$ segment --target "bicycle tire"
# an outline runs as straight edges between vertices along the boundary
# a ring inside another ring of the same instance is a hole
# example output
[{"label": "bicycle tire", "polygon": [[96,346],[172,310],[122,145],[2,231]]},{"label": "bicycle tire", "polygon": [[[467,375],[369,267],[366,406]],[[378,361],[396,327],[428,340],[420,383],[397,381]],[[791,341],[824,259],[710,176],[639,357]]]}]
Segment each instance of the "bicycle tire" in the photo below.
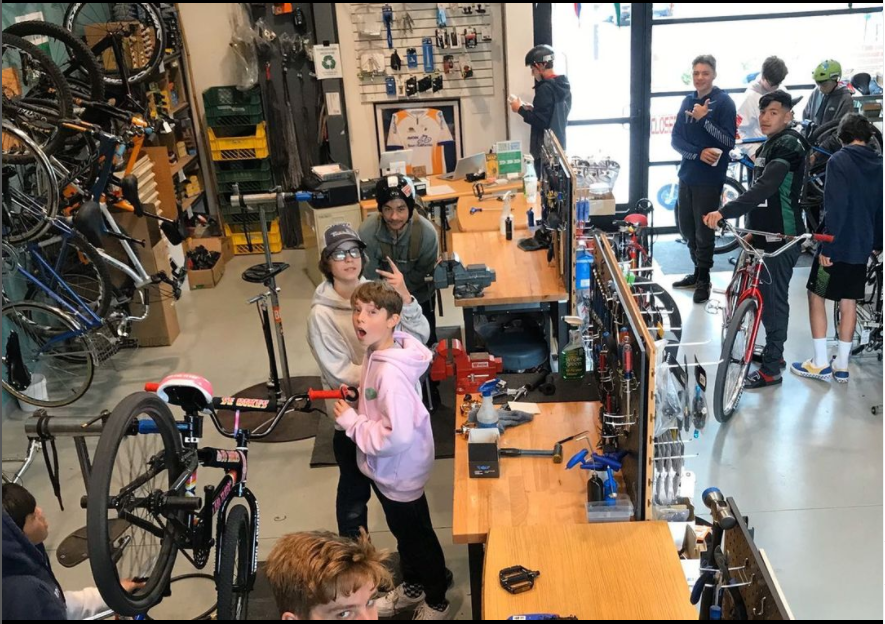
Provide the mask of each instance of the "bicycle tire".
[{"label": "bicycle tire", "polygon": [[[60,362],[83,364],[82,379],[69,388],[65,389],[66,384],[58,382],[48,374],[49,368],[41,367],[39,371],[32,368],[37,358],[28,356],[23,352],[22,357],[31,372],[38,372],[43,375],[46,381],[46,399],[38,399],[28,396],[8,382],[5,375],[1,386],[13,396],[23,402],[40,407],[54,408],[69,405],[83,396],[91,385],[94,375],[95,365],[90,342],[87,338],[83,329],[72,319],[58,309],[35,302],[5,303],[1,312],[5,338],[11,330],[18,328],[22,336],[28,335],[34,342],[47,338],[53,338],[62,333],[72,333],[71,337],[64,341],[62,356],[43,357],[43,361],[57,357]],[[45,344],[38,349],[38,353],[44,352]],[[54,318],[55,322],[47,324],[48,318]],[[67,378],[74,374],[68,373]]]},{"label": "bicycle tire", "polygon": [[[51,253],[57,249],[49,246],[55,244],[55,237],[37,243],[41,248],[43,258],[55,270],[58,275],[90,308],[98,316],[103,319],[107,316],[111,304],[113,287],[108,266],[95,248],[78,231],[71,231],[71,237],[66,241],[73,249],[67,248],[63,241],[58,247],[56,254]],[[57,281],[53,280],[55,288],[51,288],[54,293],[67,301],[77,309],[81,305]],[[24,298],[39,301],[39,297],[48,297],[42,289],[30,282]],[[83,279],[75,280],[68,276],[78,276],[93,280],[96,285],[93,296],[89,295],[89,289],[83,287]],[[65,259],[58,258],[58,253],[65,253]],[[53,306],[54,300],[50,299],[53,303],[42,301]],[[70,264],[62,261],[67,259]]]},{"label": "bicycle tire", "polygon": [[217,620],[247,620],[251,552],[250,525],[248,509],[242,505],[236,505],[229,512],[226,519],[219,554],[219,570],[217,578],[218,601]]},{"label": "bicycle tire", "polygon": [[[46,154],[28,135],[8,121],[2,120],[2,131],[5,137],[13,134],[13,140],[19,142],[26,147],[32,155],[27,157],[15,166],[26,166],[32,162],[36,169],[36,175],[29,170],[15,171],[18,178],[23,184],[34,181],[38,186],[38,190],[22,186],[21,190],[10,184],[10,179],[4,179],[4,190],[2,198],[3,210],[3,238],[10,243],[18,244],[39,238],[52,226],[49,220],[55,217],[59,208],[60,189],[55,172]],[[24,211],[19,211],[17,227],[13,227],[13,214],[9,203],[13,202],[16,191],[24,193],[24,199],[35,200],[19,202]],[[46,200],[43,205],[36,201],[38,194]]]},{"label": "bicycle tire", "polygon": [[[23,38],[4,32],[2,39],[4,54],[7,49],[16,49],[30,57],[40,67],[43,74],[49,79],[51,88],[54,93],[52,115],[62,119],[73,118],[73,98],[68,84],[60,69],[47,54]],[[35,141],[47,155],[53,155],[64,143],[69,134],[56,123],[47,123],[46,126],[52,130],[44,141]],[[17,111],[12,105],[15,100],[8,99],[4,89],[4,115],[16,121],[16,125],[36,129],[33,118]],[[45,108],[45,101],[41,100],[43,105],[29,106],[27,94],[21,93],[22,97],[17,100],[19,104],[34,111],[39,111]],[[22,155],[4,152],[3,157],[7,162],[17,164],[31,162],[22,159]]]},{"label": "bicycle tire", "polygon": [[[41,36],[56,40],[64,46],[70,57],[75,62],[67,71],[65,64],[57,62],[58,56],[51,56],[59,67],[72,88],[72,95],[75,91],[82,98],[97,102],[103,102],[105,98],[105,92],[104,73],[89,47],[81,40],[73,36],[71,32],[58,25],[42,21],[33,20],[18,23],[11,25],[4,30],[4,34],[12,34],[20,37]],[[85,78],[83,82],[86,89],[81,91],[75,87],[81,80],[74,76],[78,69]]]},{"label": "bicycle tire", "polygon": [[[127,81],[129,85],[139,84],[149,80],[162,62],[165,51],[165,27],[161,15],[153,5],[146,3],[132,3],[148,17],[155,32],[151,54],[144,66],[132,72]],[[94,7],[103,3],[71,3],[66,10],[63,20],[65,28],[76,36],[81,36],[75,29],[77,19],[87,7]],[[102,66],[105,83],[115,86],[123,86],[124,82],[122,77]],[[115,6],[123,6],[119,4]]]},{"label": "bicycle tire", "polygon": [[[755,299],[747,299],[740,304],[732,318],[722,346],[721,360],[718,366],[714,389],[714,415],[717,421],[723,424],[729,421],[736,410],[743,392],[743,382],[750,364],[750,360],[742,361],[746,352],[746,347],[740,361],[734,363],[732,355],[737,337],[742,328],[745,316],[758,314],[758,305]],[[731,391],[736,393],[733,399],[726,397],[726,383],[733,364],[738,364],[737,389]],[[726,406],[726,399],[732,404]]]},{"label": "bicycle tire", "polygon": [[[111,491],[117,456],[127,438],[131,438],[132,421],[142,415],[149,416],[155,424],[162,443],[162,452],[169,479],[162,479],[168,489],[184,470],[180,460],[182,449],[181,437],[169,408],[155,393],[139,392],[125,397],[114,409],[104,425],[95,453],[95,458],[88,489],[87,520],[87,532],[90,566],[98,589],[107,605],[119,615],[134,616],[145,613],[160,600],[170,581],[171,573],[177,554],[177,546],[168,521],[166,525],[158,554],[151,570],[144,570],[142,575],[148,579],[144,588],[130,594],[123,589],[117,566],[127,554],[122,554],[115,563],[107,522],[111,496],[118,497],[118,491]],[[137,433],[135,437],[148,437]],[[180,521],[184,514],[177,514]]]}]

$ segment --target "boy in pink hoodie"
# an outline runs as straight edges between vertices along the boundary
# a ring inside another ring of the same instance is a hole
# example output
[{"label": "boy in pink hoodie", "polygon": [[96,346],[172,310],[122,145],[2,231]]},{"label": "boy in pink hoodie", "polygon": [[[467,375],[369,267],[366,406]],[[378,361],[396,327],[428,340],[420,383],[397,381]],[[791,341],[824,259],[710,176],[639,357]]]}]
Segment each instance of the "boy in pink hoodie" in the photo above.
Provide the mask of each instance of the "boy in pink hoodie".
[{"label": "boy in pink hoodie", "polygon": [[414,619],[444,620],[449,617],[450,607],[446,597],[446,572],[444,554],[433,527],[424,490],[432,468],[435,450],[429,415],[421,400],[419,380],[432,361],[432,353],[410,334],[394,331],[399,322],[403,304],[401,296],[387,283],[370,282],[360,286],[352,295],[353,323],[358,339],[368,348],[362,370],[358,405],[356,410],[342,400],[336,403],[335,418],[358,447],[357,462],[361,472],[371,479],[373,488],[382,505],[389,528],[397,540],[404,580],[400,586],[379,599],[376,603],[380,617],[389,617],[417,606]]}]

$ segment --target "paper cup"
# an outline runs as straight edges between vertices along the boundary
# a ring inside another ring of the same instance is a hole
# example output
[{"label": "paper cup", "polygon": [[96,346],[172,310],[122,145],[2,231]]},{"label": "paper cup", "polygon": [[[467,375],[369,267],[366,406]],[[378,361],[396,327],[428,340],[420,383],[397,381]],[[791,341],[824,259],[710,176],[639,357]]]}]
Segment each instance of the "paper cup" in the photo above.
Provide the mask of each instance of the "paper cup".
[{"label": "paper cup", "polygon": [[710,148],[717,156],[716,160],[711,166],[715,168],[718,164],[720,160],[723,153],[723,150],[716,148]]}]

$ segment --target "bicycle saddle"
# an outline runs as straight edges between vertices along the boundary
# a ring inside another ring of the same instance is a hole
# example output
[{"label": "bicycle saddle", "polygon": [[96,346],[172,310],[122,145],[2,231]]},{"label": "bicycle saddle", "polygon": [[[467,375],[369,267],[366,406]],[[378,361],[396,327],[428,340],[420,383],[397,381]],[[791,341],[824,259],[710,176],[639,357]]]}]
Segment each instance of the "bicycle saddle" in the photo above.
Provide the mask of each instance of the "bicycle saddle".
[{"label": "bicycle saddle", "polygon": [[82,234],[94,247],[99,248],[103,247],[102,241],[102,237],[105,227],[104,221],[99,204],[95,201],[85,201],[79,208],[73,218],[73,227]]},{"label": "bicycle saddle", "polygon": [[625,217],[624,221],[627,223],[637,227],[648,227],[648,220],[645,214],[630,214]]},{"label": "bicycle saddle", "polygon": [[172,405],[180,406],[187,412],[202,410],[212,405],[213,390],[209,381],[198,375],[180,373],[167,376],[162,380],[156,390],[156,394],[164,401]]},{"label": "bicycle saddle", "polygon": [[6,340],[6,351],[3,361],[7,368],[7,375],[8,383],[15,389],[20,392],[24,392],[31,384],[31,374],[23,362],[18,334],[11,330]]}]

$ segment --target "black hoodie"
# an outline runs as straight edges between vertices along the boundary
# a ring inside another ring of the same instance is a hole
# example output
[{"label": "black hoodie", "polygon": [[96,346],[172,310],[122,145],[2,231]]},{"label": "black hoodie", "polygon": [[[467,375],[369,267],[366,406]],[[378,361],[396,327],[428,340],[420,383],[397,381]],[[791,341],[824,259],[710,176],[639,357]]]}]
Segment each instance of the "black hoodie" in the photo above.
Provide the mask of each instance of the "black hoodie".
[{"label": "black hoodie", "polygon": [[821,253],[835,262],[854,264],[866,264],[872,250],[882,250],[883,204],[883,158],[872,149],[862,145],[848,145],[834,154],[827,162],[824,203],[824,232],[834,235],[835,242],[821,245]]},{"label": "black hoodie", "polygon": [[67,614],[64,596],[61,588],[51,570],[46,552],[42,545],[36,546],[31,543],[7,513],[2,511],[2,620],[67,620]]},{"label": "black hoodie", "polygon": [[535,160],[536,172],[539,172],[539,163],[544,134],[547,129],[551,129],[558,139],[562,147],[566,150],[566,126],[572,103],[569,79],[565,76],[556,76],[550,79],[543,79],[535,83],[535,95],[532,108],[521,107],[519,113],[531,127],[530,152]]}]

